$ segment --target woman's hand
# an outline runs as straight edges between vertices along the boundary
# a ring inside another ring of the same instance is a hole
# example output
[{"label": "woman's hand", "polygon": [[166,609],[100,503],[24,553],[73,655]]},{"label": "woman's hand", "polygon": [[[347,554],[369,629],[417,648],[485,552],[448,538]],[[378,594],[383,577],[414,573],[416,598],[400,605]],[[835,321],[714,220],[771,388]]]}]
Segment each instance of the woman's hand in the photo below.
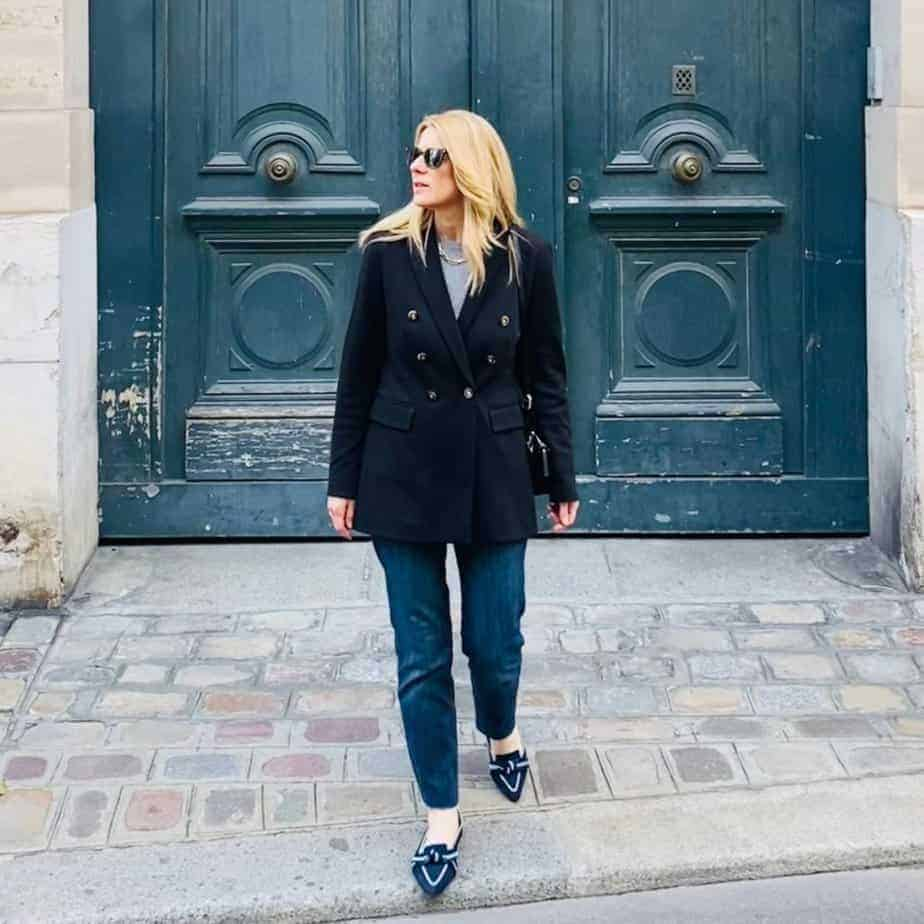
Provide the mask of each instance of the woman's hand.
[{"label": "woman's hand", "polygon": [[548,503],[549,515],[553,522],[553,532],[561,531],[569,527],[575,522],[580,501],[578,500],[554,502]]},{"label": "woman's hand", "polygon": [[328,496],[327,507],[333,528],[344,538],[352,540],[353,536],[350,531],[353,527],[353,521],[355,506],[355,499],[351,499],[332,496]]}]

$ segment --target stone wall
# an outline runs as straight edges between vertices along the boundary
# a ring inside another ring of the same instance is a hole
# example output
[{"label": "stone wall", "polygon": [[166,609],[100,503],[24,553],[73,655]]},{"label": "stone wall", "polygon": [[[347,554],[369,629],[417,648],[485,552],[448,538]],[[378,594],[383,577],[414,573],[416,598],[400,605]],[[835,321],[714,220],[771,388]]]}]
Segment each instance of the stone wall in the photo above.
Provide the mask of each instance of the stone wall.
[{"label": "stone wall", "polygon": [[97,504],[96,355],[96,223],[94,207],[92,117],[88,96],[88,35],[87,0],[0,0],[0,335],[0,604],[56,604],[71,587],[95,548],[98,534]]}]

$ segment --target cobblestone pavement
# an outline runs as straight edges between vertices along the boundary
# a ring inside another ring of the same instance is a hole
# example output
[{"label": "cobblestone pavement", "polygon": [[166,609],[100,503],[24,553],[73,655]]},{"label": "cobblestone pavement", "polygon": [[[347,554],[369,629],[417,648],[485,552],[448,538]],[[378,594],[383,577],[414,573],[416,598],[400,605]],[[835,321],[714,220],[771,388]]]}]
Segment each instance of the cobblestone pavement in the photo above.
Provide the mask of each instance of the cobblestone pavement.
[{"label": "cobblestone pavement", "polygon": [[[166,842],[425,815],[406,754],[396,697],[393,638],[386,607],[381,603],[258,612],[176,615],[33,611],[0,615],[0,764],[0,854]],[[458,608],[454,605],[462,812],[504,812],[565,802],[655,797],[680,792],[924,771],[924,597],[880,590],[843,599],[640,604],[530,602],[523,623],[525,645],[518,720],[533,763],[529,788],[518,806],[503,800],[487,775],[485,745],[475,728],[466,659],[458,647]]]}]

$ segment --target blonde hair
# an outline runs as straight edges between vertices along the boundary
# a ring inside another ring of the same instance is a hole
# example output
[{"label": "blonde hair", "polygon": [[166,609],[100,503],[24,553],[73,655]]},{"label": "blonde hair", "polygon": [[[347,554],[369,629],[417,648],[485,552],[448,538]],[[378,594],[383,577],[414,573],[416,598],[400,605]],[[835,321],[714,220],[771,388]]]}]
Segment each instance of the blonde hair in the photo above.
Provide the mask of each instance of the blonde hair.
[{"label": "blonde hair", "polygon": [[[449,109],[423,116],[413,133],[415,146],[426,126],[438,133],[441,145],[448,150],[455,182],[463,198],[464,216],[460,242],[471,272],[470,290],[473,295],[483,284],[485,276],[485,256],[494,245],[507,249],[510,268],[508,284],[519,277],[518,228],[525,228],[525,222],[516,210],[516,184],[509,155],[495,127],[482,116],[464,109]],[[406,240],[417,249],[422,261],[426,260],[425,234],[436,232],[433,223],[433,210],[411,202],[383,217],[358,235],[358,244],[363,249],[372,239],[391,240]],[[494,232],[495,219],[500,225],[499,234]]]}]

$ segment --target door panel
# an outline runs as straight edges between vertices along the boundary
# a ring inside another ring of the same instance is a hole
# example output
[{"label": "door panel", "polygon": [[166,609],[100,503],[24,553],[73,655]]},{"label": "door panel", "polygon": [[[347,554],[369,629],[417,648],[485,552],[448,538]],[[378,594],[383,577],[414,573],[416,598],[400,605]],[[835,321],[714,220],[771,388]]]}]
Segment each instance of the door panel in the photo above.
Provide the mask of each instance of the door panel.
[{"label": "door panel", "polygon": [[402,151],[420,115],[456,105],[482,113],[497,126],[514,160],[522,215],[556,246],[584,529],[616,532],[863,531],[866,527],[863,115],[869,0],[478,0],[448,5],[432,0],[95,0],[91,3],[92,91],[97,117],[97,181],[100,222],[101,529],[104,536],[330,536],[324,497],[333,399],[358,262],[357,232],[410,197]]}]

